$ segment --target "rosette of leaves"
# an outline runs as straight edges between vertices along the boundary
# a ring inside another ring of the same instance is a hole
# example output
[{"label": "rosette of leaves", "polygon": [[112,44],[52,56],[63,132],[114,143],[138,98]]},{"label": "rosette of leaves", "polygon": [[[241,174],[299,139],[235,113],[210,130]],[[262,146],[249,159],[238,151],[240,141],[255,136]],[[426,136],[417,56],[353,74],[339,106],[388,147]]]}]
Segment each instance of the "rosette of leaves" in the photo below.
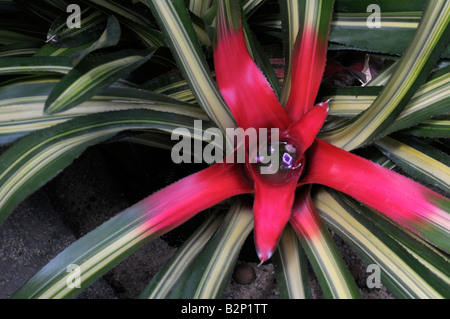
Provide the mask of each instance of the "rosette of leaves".
[{"label": "rosette of leaves", "polygon": [[[380,265],[382,283],[398,298],[449,298],[449,189],[450,181],[449,154],[450,70],[449,66],[450,2],[442,0],[378,1],[381,19],[366,11],[371,1],[256,0],[214,1],[210,0],[80,1],[80,29],[66,26],[68,1],[1,1],[0,60],[0,142],[8,147],[0,157],[0,221],[4,221],[19,203],[48,182],[90,146],[114,140],[171,148],[170,133],[176,128],[184,128],[199,140],[204,132],[195,132],[194,120],[203,120],[203,128],[279,128],[298,154],[298,164],[274,181],[261,178],[252,163],[239,164],[215,163],[143,199],[67,247],[18,290],[13,298],[70,298],[76,295],[148,241],[162,235],[208,209],[203,222],[142,292],[141,298],[221,298],[244,242],[253,234],[260,262],[274,261],[282,298],[311,298],[307,266],[309,261],[326,298],[359,298],[359,291],[330,234],[330,229],[355,249],[367,263]],[[67,286],[67,265],[77,264],[82,272],[81,290]]]}]

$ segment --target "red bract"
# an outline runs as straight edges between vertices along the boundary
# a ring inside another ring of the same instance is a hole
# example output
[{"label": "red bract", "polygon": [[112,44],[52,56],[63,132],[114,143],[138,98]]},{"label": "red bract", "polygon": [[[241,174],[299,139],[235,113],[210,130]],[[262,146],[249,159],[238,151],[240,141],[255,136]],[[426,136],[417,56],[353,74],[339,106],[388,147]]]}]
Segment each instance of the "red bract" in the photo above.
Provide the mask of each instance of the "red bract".
[{"label": "red bract", "polygon": [[316,29],[306,29],[299,33],[303,36],[297,38],[294,48],[292,66],[292,81],[289,99],[286,105],[286,111],[293,120],[298,120],[312,107],[317,95],[325,67],[326,56],[327,52],[327,38],[316,33]]},{"label": "red bract", "polygon": [[[311,212],[315,212],[309,193],[310,187],[303,187],[296,200],[296,187],[314,184],[326,185],[349,195],[378,210],[395,221],[427,239],[433,238],[450,228],[448,216],[448,199],[407,178],[321,140],[316,137],[327,117],[328,102],[313,105],[318,91],[326,60],[327,36],[320,34],[313,28],[303,28],[295,44],[290,95],[285,109],[281,105],[266,79],[252,59],[247,49],[241,23],[232,24],[220,4],[218,19],[218,37],[214,52],[214,62],[218,86],[238,125],[242,129],[279,128],[281,142],[291,145],[297,154],[295,165],[279,172],[273,177],[261,175],[256,164],[249,162],[249,153],[245,164],[216,164],[177,183],[147,198],[151,205],[161,205],[161,218],[165,219],[165,228],[173,227],[189,218],[194,214],[230,196],[246,193],[254,193],[254,231],[256,248],[261,262],[269,259],[274,251],[284,228],[290,220],[302,235],[314,239],[315,224],[301,218],[312,218]],[[167,204],[174,200],[176,205],[169,208]],[[295,200],[294,214],[291,213]],[[444,241],[444,237],[434,242]],[[449,246],[444,242],[443,247]]]},{"label": "red bract", "polygon": [[222,94],[234,116],[239,127],[245,130],[250,127],[254,127],[255,129],[277,127],[275,128],[286,129],[292,121],[284,111],[280,103],[277,99],[272,89],[250,56],[247,50],[242,29],[236,30],[228,30],[223,27],[219,27],[218,40],[214,53],[214,58],[216,74],[219,87]]},{"label": "red bract", "polygon": [[238,195],[252,192],[252,187],[243,174],[242,170],[239,166],[225,163],[221,163],[212,166],[179,181],[155,193],[136,205],[144,206],[143,210],[151,212],[152,216],[147,216],[148,220],[145,227],[148,231],[165,233],[173,229],[192,217],[199,212],[208,208],[230,197]]}]

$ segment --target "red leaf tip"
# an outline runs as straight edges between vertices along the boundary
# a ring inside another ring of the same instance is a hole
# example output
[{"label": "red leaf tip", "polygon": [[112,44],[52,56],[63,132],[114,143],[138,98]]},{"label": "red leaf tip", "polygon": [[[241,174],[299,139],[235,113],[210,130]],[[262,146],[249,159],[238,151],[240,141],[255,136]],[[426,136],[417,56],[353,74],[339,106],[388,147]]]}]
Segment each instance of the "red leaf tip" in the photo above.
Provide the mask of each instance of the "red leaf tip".
[{"label": "red leaf tip", "polygon": [[260,260],[261,261],[259,265],[260,265],[271,258],[273,254],[274,250],[273,248],[265,247],[257,247],[257,253],[258,257]]}]

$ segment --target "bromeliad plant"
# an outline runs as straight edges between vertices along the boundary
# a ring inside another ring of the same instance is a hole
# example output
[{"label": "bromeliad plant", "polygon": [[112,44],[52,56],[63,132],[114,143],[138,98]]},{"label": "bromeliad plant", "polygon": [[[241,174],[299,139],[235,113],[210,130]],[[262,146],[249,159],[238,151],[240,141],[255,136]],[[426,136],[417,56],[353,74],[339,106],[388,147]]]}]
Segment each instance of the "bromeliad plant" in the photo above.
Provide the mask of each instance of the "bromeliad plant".
[{"label": "bromeliad plant", "polygon": [[[67,266],[76,263],[82,270],[82,288],[86,287],[147,241],[170,231],[206,209],[213,208],[203,223],[153,279],[142,294],[142,298],[213,298],[221,296],[244,241],[253,230],[256,249],[261,262],[274,258],[282,297],[293,298],[310,297],[305,253],[327,298],[358,298],[358,289],[335,246],[328,227],[354,247],[366,261],[380,266],[383,284],[397,297],[418,298],[449,297],[449,211],[450,161],[447,152],[450,70],[445,64],[448,53],[450,2],[437,0],[421,2],[413,13],[403,12],[408,2],[381,3],[381,9],[389,13],[381,22],[381,28],[367,35],[380,43],[379,55],[394,63],[362,86],[320,91],[328,54],[350,49],[373,53],[372,41],[358,38],[367,28],[365,10],[357,7],[367,2],[298,0],[280,1],[274,14],[272,1],[147,1],[128,5],[113,1],[85,1],[82,24],[86,25],[83,36],[61,24],[61,20],[30,1],[20,2],[26,9],[53,22],[46,44],[36,50],[22,43],[5,47],[0,62],[0,74],[15,75],[0,87],[2,119],[1,141],[14,143],[0,158],[0,220],[4,220],[18,203],[49,180],[89,146],[106,141],[120,132],[170,131],[181,126],[193,130],[193,121],[199,119],[221,128],[277,128],[280,132],[280,156],[289,157],[293,162],[283,163],[275,175],[260,175],[261,163],[252,163],[248,154],[246,163],[216,163],[149,196],[69,246],[24,285],[14,296],[18,298],[55,298],[70,297],[81,291],[66,286]],[[154,88],[169,78],[164,75],[148,75],[149,85],[135,82],[130,73],[144,75],[145,65],[176,66],[159,52],[167,44],[189,88],[186,92],[182,82]],[[276,46],[283,40],[285,56],[282,89],[269,59],[251,29]],[[412,37],[399,58],[386,43],[386,28],[395,43],[397,34],[389,23]],[[120,44],[129,44],[120,35],[123,27],[140,39],[146,50],[119,50]],[[150,143],[159,136],[151,133],[122,137],[132,142]],[[43,8],[64,9],[66,2],[48,3]],[[228,199],[229,211],[224,213],[222,203]],[[24,31],[23,38],[35,36]],[[214,75],[209,68],[209,60],[214,67]],[[157,27],[150,22],[152,17],[156,19]],[[22,32],[13,28],[8,34]]]}]

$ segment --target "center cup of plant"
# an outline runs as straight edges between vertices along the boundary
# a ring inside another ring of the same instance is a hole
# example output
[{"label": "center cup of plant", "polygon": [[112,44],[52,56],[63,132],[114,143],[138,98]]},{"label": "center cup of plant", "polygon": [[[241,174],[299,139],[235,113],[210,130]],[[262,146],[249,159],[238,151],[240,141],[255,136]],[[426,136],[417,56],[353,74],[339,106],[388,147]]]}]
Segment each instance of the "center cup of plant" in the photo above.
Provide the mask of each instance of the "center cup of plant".
[{"label": "center cup of plant", "polygon": [[260,143],[259,147],[250,152],[249,161],[247,168],[250,172],[251,176],[275,185],[280,185],[288,182],[295,178],[297,178],[302,174],[297,171],[303,170],[305,163],[305,158],[303,153],[299,152],[295,144],[290,141],[284,140],[279,141],[269,139],[266,144],[265,142]]}]

